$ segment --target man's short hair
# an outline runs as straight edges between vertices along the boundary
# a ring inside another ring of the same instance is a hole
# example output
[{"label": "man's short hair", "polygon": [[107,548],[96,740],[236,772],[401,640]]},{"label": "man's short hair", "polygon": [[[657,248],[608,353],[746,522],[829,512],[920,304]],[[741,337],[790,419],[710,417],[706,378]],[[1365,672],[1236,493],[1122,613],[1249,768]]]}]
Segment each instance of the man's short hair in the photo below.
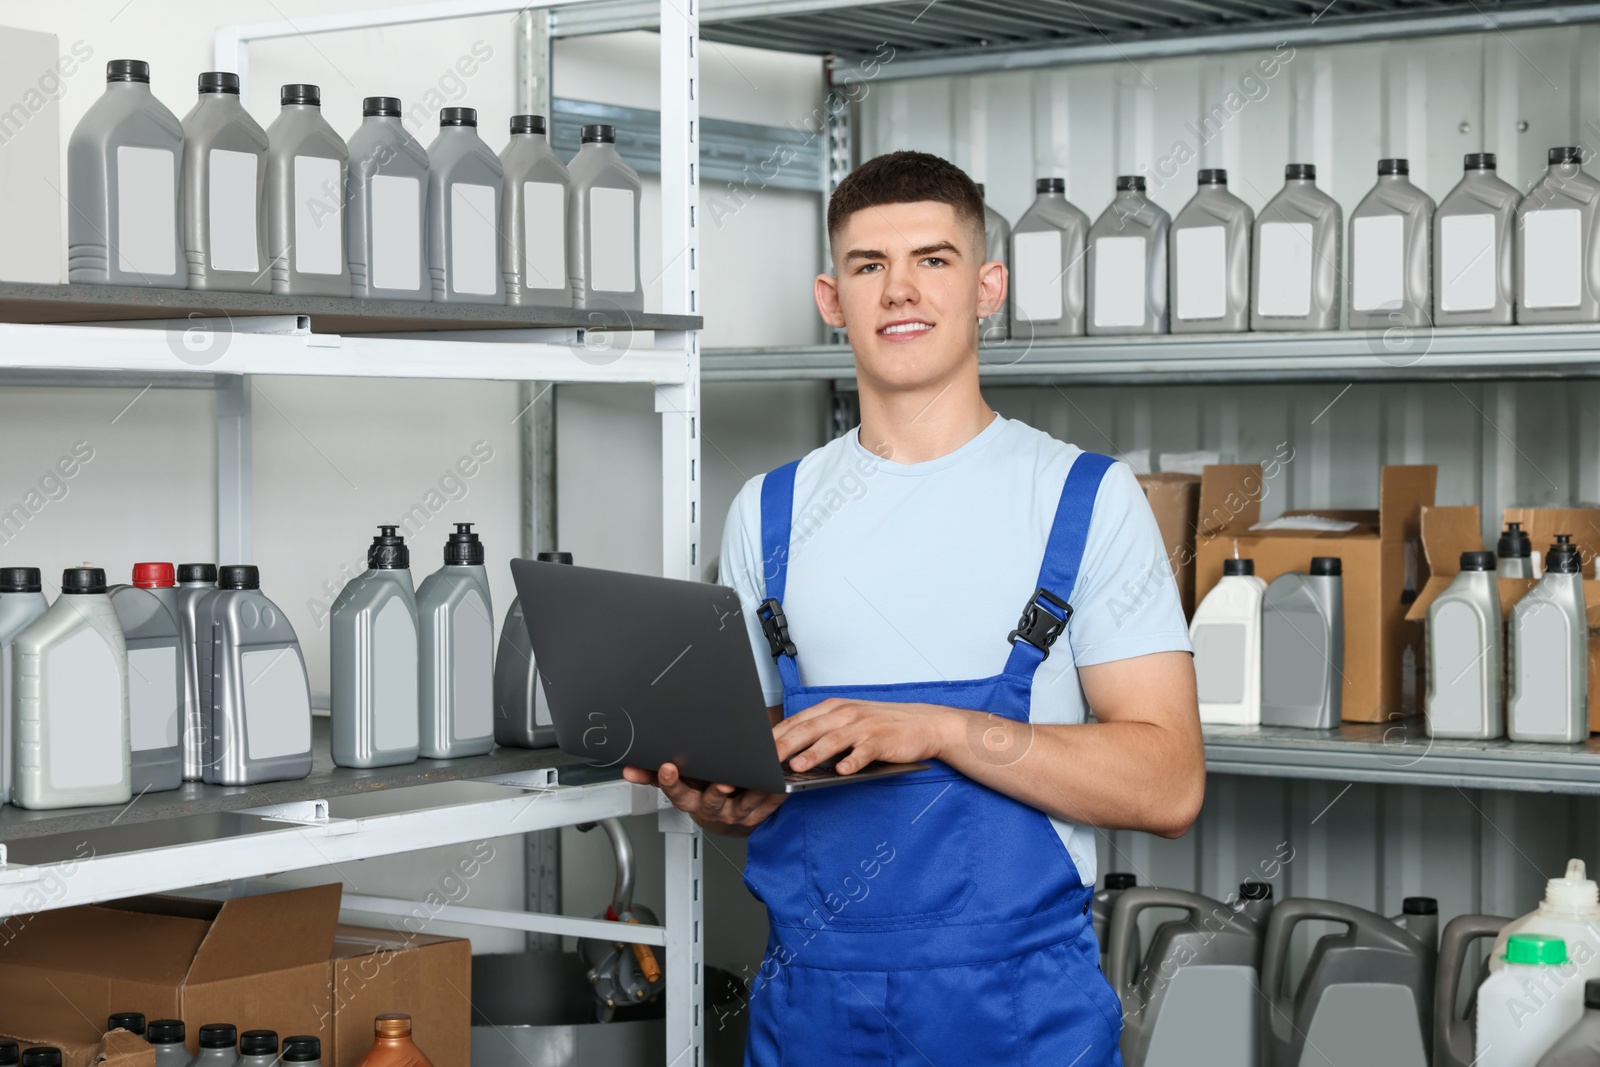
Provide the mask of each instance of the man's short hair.
[{"label": "man's short hair", "polygon": [[876,157],[862,164],[843,179],[833,193],[828,206],[827,222],[830,244],[836,246],[841,232],[850,217],[857,212],[882,205],[930,201],[947,204],[954,210],[959,223],[969,228],[976,240],[979,257],[983,255],[985,236],[983,198],[978,186],[959,167],[936,155],[914,151],[897,151]]}]

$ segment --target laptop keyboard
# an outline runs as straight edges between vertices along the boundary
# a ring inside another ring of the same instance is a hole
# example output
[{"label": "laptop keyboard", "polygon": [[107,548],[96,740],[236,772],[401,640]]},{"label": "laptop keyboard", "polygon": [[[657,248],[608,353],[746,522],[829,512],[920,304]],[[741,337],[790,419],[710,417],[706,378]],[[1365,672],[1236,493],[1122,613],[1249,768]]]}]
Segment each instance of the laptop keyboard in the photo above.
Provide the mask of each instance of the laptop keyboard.
[{"label": "laptop keyboard", "polygon": [[802,771],[796,771],[785,768],[784,777],[786,781],[805,781],[826,778],[838,777],[836,765],[840,757],[836,756],[822,762],[817,767]]}]

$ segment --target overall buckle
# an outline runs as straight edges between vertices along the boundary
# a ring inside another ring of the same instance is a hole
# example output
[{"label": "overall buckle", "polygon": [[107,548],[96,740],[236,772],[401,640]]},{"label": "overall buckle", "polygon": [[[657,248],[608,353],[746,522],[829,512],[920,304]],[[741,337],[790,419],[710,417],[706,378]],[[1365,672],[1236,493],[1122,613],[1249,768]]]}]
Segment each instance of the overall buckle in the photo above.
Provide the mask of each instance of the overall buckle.
[{"label": "overall buckle", "polygon": [[771,654],[775,660],[784,654],[794,658],[797,652],[788,632],[786,617],[776,598],[768,598],[758,606],[757,614],[770,647]]},{"label": "overall buckle", "polygon": [[[1014,645],[1019,638],[1034,646],[1047,655],[1051,647],[1065,629],[1072,613],[1071,606],[1041,586],[1035,590],[1022,615],[1017,628],[1008,635],[1008,641]],[[1040,602],[1047,602],[1060,612],[1059,617]]]}]

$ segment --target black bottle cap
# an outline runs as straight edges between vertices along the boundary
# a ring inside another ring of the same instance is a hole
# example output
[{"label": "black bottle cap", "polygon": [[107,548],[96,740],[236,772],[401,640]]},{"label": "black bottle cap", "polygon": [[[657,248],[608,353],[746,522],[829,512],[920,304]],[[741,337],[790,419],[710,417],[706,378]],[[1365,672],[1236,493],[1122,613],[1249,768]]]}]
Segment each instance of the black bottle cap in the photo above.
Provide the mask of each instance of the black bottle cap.
[{"label": "black bottle cap", "polygon": [[320,87],[312,84],[298,83],[282,85],[280,92],[280,105],[308,105],[320,107]]},{"label": "black bottle cap", "polygon": [[1496,569],[1496,557],[1494,553],[1486,551],[1470,551],[1461,553],[1460,560],[1460,571],[1491,572]]},{"label": "black bottle cap", "polygon": [[375,536],[369,549],[367,559],[369,568],[376,570],[409,568],[409,548],[405,545],[404,538],[397,533],[398,527],[393,525],[379,525],[380,535]]},{"label": "black bottle cap", "polygon": [[295,1035],[284,1038],[283,1045],[282,1060],[286,1062],[312,1062],[320,1059],[321,1045],[319,1037],[310,1035]]},{"label": "black bottle cap", "polygon": [[214,1023],[202,1025],[199,1032],[198,1041],[199,1047],[203,1049],[209,1048],[214,1049],[231,1048],[236,1045],[238,1037],[236,1027],[229,1023]]},{"label": "black bottle cap", "polygon": [[1481,153],[1468,153],[1463,158],[1463,170],[1496,170],[1497,161],[1495,153],[1483,152]]},{"label": "black bottle cap", "polygon": [[48,1046],[37,1046],[28,1049],[22,1053],[20,1060],[22,1067],[62,1067],[62,1054],[59,1048]]},{"label": "black bottle cap", "polygon": [[1065,179],[1057,177],[1036,178],[1036,193],[1043,194],[1048,193],[1065,194]]},{"label": "black bottle cap", "polygon": [[1582,164],[1582,152],[1581,148],[1574,146],[1549,148],[1547,155],[1549,165],[1566,164]]},{"label": "black bottle cap", "polygon": [[1145,180],[1142,176],[1130,175],[1121,175],[1116,178],[1116,191],[1144,191],[1146,187]]},{"label": "black bottle cap", "polygon": [[237,73],[212,71],[199,73],[198,80],[198,93],[203,94],[214,93],[229,94],[237,96],[240,92],[240,80]]},{"label": "black bottle cap", "polygon": [[472,530],[473,523],[456,523],[456,531],[448,536],[444,549],[444,561],[446,565],[483,565],[485,560],[484,547],[477,533]]},{"label": "black bottle cap", "polygon": [[1244,900],[1270,900],[1273,895],[1272,887],[1269,883],[1258,881],[1245,881],[1240,884],[1239,891],[1240,898]]},{"label": "black bottle cap", "polygon": [[548,562],[571,565],[573,561],[572,553],[563,551],[544,551],[536,554],[536,560],[542,562]]},{"label": "black bottle cap", "polygon": [[440,115],[440,127],[477,127],[477,110],[469,107],[448,107],[441,110]]},{"label": "black bottle cap", "polygon": [[1104,888],[1108,890],[1126,890],[1137,886],[1137,876],[1131,873],[1119,872],[1111,872],[1104,875]]},{"label": "black bottle cap", "polygon": [[210,563],[186,563],[178,565],[176,578],[178,582],[186,582],[190,583],[203,582],[214,585],[217,580],[217,566]]},{"label": "black bottle cap", "polygon": [[382,96],[375,96],[363,98],[363,117],[398,117],[402,115],[400,98]]},{"label": "black bottle cap", "polygon": [[1498,541],[1497,554],[1500,558],[1530,558],[1532,553],[1530,536],[1522,529],[1520,522],[1512,522],[1507,524]]},{"label": "black bottle cap", "polygon": [[1418,896],[1404,898],[1401,912],[1405,915],[1436,915],[1438,911],[1438,904],[1436,898]]},{"label": "black bottle cap", "polygon": [[510,120],[510,134],[545,134],[547,130],[545,117],[541,115],[513,115]]},{"label": "black bottle cap", "polygon": [[581,143],[614,143],[616,139],[616,129],[613,125],[597,124],[581,126]]},{"label": "black bottle cap", "polygon": [[1254,572],[1253,559],[1225,559],[1223,566],[1223,576],[1252,576]]},{"label": "black bottle cap", "polygon": [[40,569],[35,567],[0,567],[0,593],[21,593],[40,592],[42,588],[42,578]]},{"label": "black bottle cap", "polygon": [[149,84],[150,79],[150,68],[147,61],[120,59],[107,62],[106,82],[133,82]]},{"label": "black bottle cap", "polygon": [[79,567],[64,569],[61,588],[62,594],[84,594],[107,593],[107,585],[104,569],[93,567]]},{"label": "black bottle cap", "polygon": [[1314,557],[1311,561],[1310,574],[1320,576],[1342,576],[1342,563],[1339,557]]},{"label": "black bottle cap", "polygon": [[186,1032],[185,1024],[180,1020],[165,1019],[167,1020],[153,1020],[148,1024],[145,1035],[148,1042],[153,1045],[173,1044],[185,1042]]},{"label": "black bottle cap", "polygon": [[1226,169],[1218,168],[1209,168],[1198,171],[1197,185],[1227,185]]},{"label": "black bottle cap", "polygon": [[15,1041],[7,1040],[0,1040],[0,1067],[16,1067],[20,1060],[19,1046]]},{"label": "black bottle cap", "polygon": [[1381,176],[1398,175],[1403,176],[1409,174],[1409,163],[1408,159],[1391,158],[1393,159],[1379,159],[1377,174]]},{"label": "black bottle cap", "polygon": [[1285,166],[1285,180],[1316,180],[1316,169],[1314,164],[1292,163]]},{"label": "black bottle cap", "polygon": [[1545,572],[1577,574],[1582,572],[1582,560],[1579,547],[1571,543],[1571,534],[1558,534],[1555,539],[1557,543],[1551,546],[1545,557]]},{"label": "black bottle cap", "polygon": [[254,590],[260,588],[259,568],[254,565],[234,564],[220,567],[218,573],[217,588],[229,590]]},{"label": "black bottle cap", "polygon": [[1584,997],[1585,1008],[1600,1009],[1600,979],[1590,979],[1585,982]]},{"label": "black bottle cap", "polygon": [[278,1051],[278,1035],[274,1030],[257,1029],[246,1031],[239,1036],[238,1049],[241,1055],[276,1055]]},{"label": "black bottle cap", "polygon": [[120,1028],[141,1036],[145,1034],[146,1026],[146,1018],[144,1014],[139,1012],[120,1012],[111,1014],[108,1019],[106,1027],[107,1032]]}]

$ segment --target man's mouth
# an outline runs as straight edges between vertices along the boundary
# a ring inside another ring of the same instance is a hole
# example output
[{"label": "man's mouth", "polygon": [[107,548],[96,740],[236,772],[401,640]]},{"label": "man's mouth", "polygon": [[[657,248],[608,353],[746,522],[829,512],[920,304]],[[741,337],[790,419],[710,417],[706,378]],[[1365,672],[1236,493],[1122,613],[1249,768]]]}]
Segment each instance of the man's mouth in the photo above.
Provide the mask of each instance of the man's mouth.
[{"label": "man's mouth", "polygon": [[880,336],[908,338],[928,332],[934,328],[932,323],[920,320],[914,320],[895,323],[882,327],[877,331]]}]

